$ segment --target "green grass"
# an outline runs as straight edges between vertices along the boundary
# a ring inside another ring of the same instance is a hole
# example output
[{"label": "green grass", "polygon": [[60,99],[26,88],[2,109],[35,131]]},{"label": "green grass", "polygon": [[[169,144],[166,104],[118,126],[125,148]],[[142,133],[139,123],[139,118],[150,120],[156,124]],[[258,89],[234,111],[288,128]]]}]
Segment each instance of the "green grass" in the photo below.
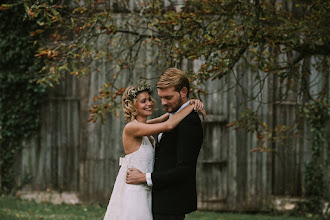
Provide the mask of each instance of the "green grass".
[{"label": "green grass", "polygon": [[[69,205],[56,205],[40,203],[31,202],[19,200],[13,197],[9,197],[0,197],[0,220],[44,220],[48,219],[57,220],[98,220],[102,219],[106,209],[101,207],[93,206]],[[186,220],[253,220],[307,220],[308,218],[297,217],[279,216],[274,216],[254,214],[239,214],[227,213],[205,212],[198,211],[191,214],[187,215]]]},{"label": "green grass", "polygon": [[309,219],[310,220],[309,218],[298,217],[286,216],[275,216],[256,214],[247,214],[227,213],[207,212],[203,212],[197,211],[188,215],[185,220],[305,220]]},{"label": "green grass", "polygon": [[16,220],[20,219],[25,220],[44,220],[48,219],[59,220],[84,220],[82,219],[91,220],[96,220],[102,219],[104,212],[104,208],[93,206],[64,205],[55,205],[42,203],[38,203],[19,200],[12,197],[0,197],[0,220]]}]

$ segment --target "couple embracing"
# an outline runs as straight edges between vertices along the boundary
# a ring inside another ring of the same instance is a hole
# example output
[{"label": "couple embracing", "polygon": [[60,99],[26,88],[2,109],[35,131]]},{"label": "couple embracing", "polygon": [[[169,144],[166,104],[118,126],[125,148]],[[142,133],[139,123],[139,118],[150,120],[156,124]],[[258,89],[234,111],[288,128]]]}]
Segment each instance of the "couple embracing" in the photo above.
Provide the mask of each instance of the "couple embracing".
[{"label": "couple embracing", "polygon": [[[181,70],[174,68],[169,68],[163,72],[156,85],[158,94],[167,113],[155,119],[146,120],[152,114],[155,103],[151,96],[152,92],[150,85],[144,84],[128,87],[123,95],[122,102],[125,119],[127,123],[123,131],[123,144],[125,152],[125,157],[120,159],[120,168],[105,216],[103,220],[183,220],[186,214],[196,210],[197,206],[196,179],[196,165],[203,139],[203,133],[201,121],[196,111],[201,111],[205,115],[202,103],[198,100],[188,100],[189,92],[189,81]],[[158,135],[157,140],[151,135]]]}]

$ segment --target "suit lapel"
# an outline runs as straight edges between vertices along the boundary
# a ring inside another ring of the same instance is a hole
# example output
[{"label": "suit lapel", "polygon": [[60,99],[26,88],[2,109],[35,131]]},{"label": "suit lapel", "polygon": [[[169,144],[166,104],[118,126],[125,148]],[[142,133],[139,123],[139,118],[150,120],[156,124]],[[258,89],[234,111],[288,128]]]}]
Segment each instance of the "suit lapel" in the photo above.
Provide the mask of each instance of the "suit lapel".
[{"label": "suit lapel", "polygon": [[164,132],[162,135],[160,142],[160,143],[165,141],[165,140],[169,138],[171,132]]}]

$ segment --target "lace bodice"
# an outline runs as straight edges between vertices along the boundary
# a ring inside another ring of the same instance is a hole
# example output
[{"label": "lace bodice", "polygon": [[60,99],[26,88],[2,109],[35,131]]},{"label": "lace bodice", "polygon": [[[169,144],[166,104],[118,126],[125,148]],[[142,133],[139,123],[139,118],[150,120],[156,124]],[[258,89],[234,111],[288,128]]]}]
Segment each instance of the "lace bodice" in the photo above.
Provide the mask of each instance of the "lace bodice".
[{"label": "lace bodice", "polygon": [[144,173],[148,173],[152,172],[153,167],[154,163],[154,153],[155,155],[154,149],[148,138],[149,137],[143,136],[142,138],[142,142],[140,148],[136,151],[132,153],[128,154],[123,158],[120,158],[119,166],[120,165],[122,166],[127,164],[128,168],[134,168],[138,169],[142,172]]},{"label": "lace bodice", "polygon": [[[120,158],[120,164],[122,167],[133,168],[139,169],[141,172],[146,173],[150,173],[153,171],[154,163],[154,159],[155,151],[152,145],[147,136],[143,136],[142,138],[142,142],[140,148],[136,151],[132,153],[128,154],[123,158]],[[147,189],[149,188],[145,185],[129,185],[129,188],[137,188],[135,189],[142,188]],[[153,137],[152,140],[154,141]]]}]

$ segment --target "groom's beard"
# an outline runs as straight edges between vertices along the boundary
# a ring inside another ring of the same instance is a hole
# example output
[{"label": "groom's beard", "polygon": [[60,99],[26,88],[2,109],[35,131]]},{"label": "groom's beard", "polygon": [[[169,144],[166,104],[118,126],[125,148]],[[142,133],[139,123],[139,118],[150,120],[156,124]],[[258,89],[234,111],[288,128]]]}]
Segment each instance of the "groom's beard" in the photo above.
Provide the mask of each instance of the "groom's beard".
[{"label": "groom's beard", "polygon": [[175,113],[184,103],[183,98],[182,100],[181,94],[180,96],[177,103],[175,104],[177,105],[172,104],[174,105],[164,105],[164,108],[166,112],[171,113]]}]

